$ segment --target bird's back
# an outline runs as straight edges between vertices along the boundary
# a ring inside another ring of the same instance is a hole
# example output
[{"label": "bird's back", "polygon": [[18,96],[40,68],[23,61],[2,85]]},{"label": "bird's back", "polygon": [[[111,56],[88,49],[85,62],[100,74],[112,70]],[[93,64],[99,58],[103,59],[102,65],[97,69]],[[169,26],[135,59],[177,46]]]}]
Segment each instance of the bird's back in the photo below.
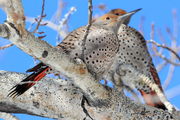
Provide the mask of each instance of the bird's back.
[{"label": "bird's back", "polygon": [[86,41],[84,47],[83,45],[84,37],[86,33],[86,26],[81,27],[71,32],[58,46],[59,47],[63,48],[67,54],[69,54],[71,58],[79,58],[83,60],[86,64],[89,70],[93,75],[94,73],[99,80],[99,77],[110,67],[113,62],[115,56],[118,51],[119,42],[117,38],[117,35],[113,32],[97,26],[92,25],[88,33]]}]

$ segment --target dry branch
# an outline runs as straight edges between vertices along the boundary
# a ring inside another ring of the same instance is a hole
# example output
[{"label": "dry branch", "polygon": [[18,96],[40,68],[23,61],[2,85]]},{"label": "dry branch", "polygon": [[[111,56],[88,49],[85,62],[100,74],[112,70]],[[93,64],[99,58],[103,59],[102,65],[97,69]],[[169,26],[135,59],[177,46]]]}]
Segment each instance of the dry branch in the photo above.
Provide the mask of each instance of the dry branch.
[{"label": "dry branch", "polygon": [[[44,79],[40,82],[34,87],[33,87],[20,97],[18,98],[11,98],[7,97],[7,93],[8,93],[11,87],[12,87],[24,78],[25,76],[24,74],[1,71],[0,72],[0,91],[4,91],[5,92],[0,92],[0,111],[11,113],[22,113],[40,116],[46,117],[50,118],[75,117],[78,119],[82,119],[86,116],[82,109],[81,105],[82,95],[79,91],[78,88],[74,87],[71,82],[63,80],[57,79],[52,79],[48,78]],[[73,112],[77,110],[78,108],[79,112],[75,113]]]},{"label": "dry branch", "polygon": [[34,33],[36,33],[41,25],[41,23],[44,17],[46,16],[44,12],[45,2],[45,0],[42,0],[42,7],[41,14],[39,18],[40,19],[35,19],[37,23],[36,27],[33,32]]},{"label": "dry branch", "polygon": [[9,45],[2,46],[1,45],[0,50],[2,50],[10,47],[14,45],[12,44],[7,44]]},{"label": "dry branch", "polygon": [[180,61],[180,57],[177,53],[177,52],[174,51],[174,50],[167,46],[163,45],[162,45],[158,43],[153,40],[149,40],[146,42],[151,43],[159,47],[161,47],[165,49],[166,49],[174,54],[179,61]]},{"label": "dry branch", "polygon": [[83,59],[84,57],[84,53],[86,41],[87,37],[89,33],[89,30],[91,26],[92,20],[92,11],[93,13],[92,8],[93,8],[92,4],[92,0],[88,0],[88,25],[86,27],[86,31],[83,39],[82,46],[83,46],[82,51]]},{"label": "dry branch", "polygon": [[[68,118],[72,120],[76,119],[79,120],[86,118],[86,119],[90,119],[90,117],[97,120],[105,119],[122,120],[128,120],[132,119],[139,120],[145,120],[151,118],[154,120],[160,119],[163,120],[167,119],[170,120],[170,113],[158,109],[134,102],[125,96],[124,96],[123,92],[118,93],[112,92],[115,96],[112,96],[111,99],[116,101],[112,101],[111,107],[107,106],[99,107],[94,106],[90,106],[84,97],[83,92],[79,88],[74,86],[71,81],[67,81],[59,79],[45,78],[40,82],[33,87],[20,97],[13,99],[7,97],[8,90],[13,86],[23,79],[27,75],[23,74],[17,73],[12,72],[0,71],[0,91],[4,91],[0,93],[0,111],[4,112],[13,113],[21,113],[40,116],[51,118],[57,118],[66,119]],[[178,120],[177,118],[173,120]],[[89,115],[88,117],[87,112]]]}]

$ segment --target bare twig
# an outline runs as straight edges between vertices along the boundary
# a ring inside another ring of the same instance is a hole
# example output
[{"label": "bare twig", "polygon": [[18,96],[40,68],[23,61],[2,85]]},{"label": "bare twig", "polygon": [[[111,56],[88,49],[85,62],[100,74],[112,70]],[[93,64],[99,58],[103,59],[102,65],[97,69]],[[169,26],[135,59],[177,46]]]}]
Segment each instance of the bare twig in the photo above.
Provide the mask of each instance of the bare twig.
[{"label": "bare twig", "polygon": [[63,0],[59,0],[58,2],[58,6],[56,11],[54,15],[52,17],[50,21],[52,21],[52,22],[57,24],[59,21],[59,20],[61,17],[63,9],[65,6],[66,5]]},{"label": "bare twig", "polygon": [[175,66],[174,65],[170,65],[168,74],[166,79],[163,85],[163,88],[166,89],[167,89],[167,88],[169,85],[171,81],[174,74],[175,68]]},{"label": "bare twig", "polygon": [[162,63],[159,63],[156,67],[157,72],[159,72],[167,65],[167,61],[162,61]]},{"label": "bare twig", "polygon": [[14,45],[15,44],[7,44],[9,45],[2,46],[1,45],[0,50],[2,50],[10,47]]},{"label": "bare twig", "polygon": [[[61,30],[63,26],[63,25],[67,23],[67,20],[66,20],[65,21],[65,22],[59,21],[61,22],[59,23],[62,23],[62,26],[59,26],[59,24],[57,24],[51,21],[47,20],[42,20],[42,24],[43,24],[47,23],[46,27],[48,27],[52,29],[53,30],[57,31],[57,33],[60,29],[61,32],[64,30]],[[70,15],[74,14],[72,13],[77,10],[75,9],[77,8],[72,7],[70,10],[67,14],[69,14],[69,15],[65,15],[64,18],[61,20],[63,20],[64,21],[64,20],[63,19],[69,19]],[[33,17],[26,17],[26,20],[31,23],[34,23],[35,21]],[[61,34],[63,33],[61,33],[59,32],[60,35],[64,37],[65,37],[67,33]],[[75,10],[73,11],[72,11],[71,10]],[[71,12],[70,14],[70,12],[71,11]]]},{"label": "bare twig", "polygon": [[93,5],[92,7],[92,0],[88,0],[88,25],[90,25],[92,21],[92,14],[93,10],[92,12]]},{"label": "bare twig", "polygon": [[[34,33],[36,33],[41,25],[42,19],[47,16],[44,14],[45,0],[42,0],[42,9],[41,14],[39,18],[40,19],[34,19],[37,21],[37,25],[33,32]],[[45,25],[47,24],[42,24]]]},{"label": "bare twig", "polygon": [[88,0],[88,24],[86,28],[86,30],[83,41],[82,45],[83,47],[82,52],[83,58],[84,56],[84,49],[85,51],[84,47],[85,49],[86,40],[89,32],[90,26],[91,28],[92,16],[92,12],[93,14],[92,8],[93,8],[92,4],[92,0]]},{"label": "bare twig", "polygon": [[[164,45],[161,45],[154,41],[154,30],[155,32],[154,28],[154,24],[152,24],[151,27],[151,33],[150,34],[151,40],[147,41],[147,43],[153,43],[154,45],[153,47],[152,45],[155,54],[164,60],[171,64],[176,65],[174,66],[179,66],[180,64],[180,63],[177,63],[174,61],[165,57],[162,53],[159,52],[155,46],[156,46],[166,49],[172,53],[180,60],[180,56],[176,53],[177,52],[172,49]],[[173,36],[170,37],[173,38]]]},{"label": "bare twig", "polygon": [[175,9],[172,11],[173,19],[173,35],[176,40],[178,36],[179,27],[177,26],[179,26],[179,22],[177,16],[177,11]]},{"label": "bare twig", "polygon": [[[52,29],[53,30],[58,31],[58,25],[48,20],[42,20],[42,24],[48,23],[47,24],[46,26]],[[27,21],[33,24],[36,22],[34,18],[35,17],[26,17],[26,21]]]},{"label": "bare twig", "polygon": [[180,56],[172,49],[164,45],[162,45],[158,43],[151,39],[151,40],[146,41],[149,43],[151,43],[159,47],[161,47],[165,49],[166,49],[174,54],[178,59],[180,62]]},{"label": "bare twig", "polygon": [[61,20],[59,24],[59,28],[62,28],[63,25],[67,23],[67,21],[72,13],[76,11],[76,8],[75,7],[71,7],[69,11],[67,11],[69,12],[65,14],[63,19]]},{"label": "bare twig", "polygon": [[[41,24],[46,24],[46,26],[58,32],[58,36],[62,37],[60,38],[65,38],[67,35],[68,34],[67,30],[64,30],[64,25],[68,26],[67,25],[67,22],[70,17],[76,10],[76,9],[75,7],[71,7],[69,11],[67,11],[69,12],[65,14],[63,19],[60,21],[58,19],[58,23],[56,22],[52,22],[56,20],[50,20],[52,21],[47,20],[43,20],[42,18]],[[26,20],[31,23],[35,23],[36,22],[33,17],[26,17]],[[60,41],[57,41],[57,43],[58,45]],[[61,7],[60,4],[59,7]],[[57,18],[59,17],[54,17]]]},{"label": "bare twig", "polygon": [[[62,36],[60,37],[65,38],[67,35],[68,34],[64,31],[66,30],[62,30],[63,26],[68,24],[67,23],[67,22],[69,18],[76,10],[76,8],[75,7],[71,7],[69,11],[67,11],[69,12],[65,14],[64,17],[59,23],[57,33],[58,31],[58,36]],[[59,44],[59,41],[56,43]]]},{"label": "bare twig", "polygon": [[153,24],[152,22],[151,27],[150,37],[153,41],[154,40],[155,28],[154,22]]},{"label": "bare twig", "polygon": [[161,30],[159,29],[157,32],[159,39],[164,45],[166,45],[166,41],[163,35],[162,34]]},{"label": "bare twig", "polygon": [[153,49],[156,55],[160,57],[162,59],[173,65],[178,66],[180,66],[180,63],[177,63],[171,60],[172,59],[165,58],[167,57],[162,54],[158,52],[160,51],[157,51],[157,49]]},{"label": "bare twig", "polygon": [[166,91],[166,94],[169,99],[173,98],[180,95],[180,91],[179,93],[180,89],[180,85],[178,85],[174,87],[169,90]]}]

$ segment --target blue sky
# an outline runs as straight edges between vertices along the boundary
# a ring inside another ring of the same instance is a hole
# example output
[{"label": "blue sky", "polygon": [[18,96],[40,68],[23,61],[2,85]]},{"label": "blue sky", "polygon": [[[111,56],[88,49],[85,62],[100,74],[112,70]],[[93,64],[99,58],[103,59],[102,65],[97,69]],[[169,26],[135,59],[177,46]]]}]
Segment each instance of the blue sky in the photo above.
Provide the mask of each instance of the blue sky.
[{"label": "blue sky", "polygon": [[[143,16],[145,17],[144,26],[144,33],[146,40],[150,39],[150,34],[151,26],[150,28],[151,22],[155,24],[155,30],[161,29],[163,34],[168,42],[168,44],[170,40],[168,37],[165,29],[168,27],[172,29],[172,10],[177,10],[178,19],[180,20],[180,1],[178,0],[121,0],[94,0],[93,3],[94,6],[101,4],[106,4],[108,9],[108,10],[116,8],[121,8],[126,10],[131,11],[138,8],[143,8],[142,10],[132,17],[130,25],[131,26],[138,29],[138,26],[140,22],[141,17]],[[9,71],[22,72],[24,73],[27,69],[33,66],[34,64],[32,57],[21,51],[17,47],[13,46],[13,47],[0,51],[0,70],[5,70]],[[67,13],[72,6],[76,7],[77,11],[72,15],[69,21],[69,27],[70,31],[71,31],[87,23],[87,0],[64,0],[66,3],[66,8],[62,11],[63,14]],[[31,17],[36,17],[40,14],[41,10],[41,0],[23,0],[25,11],[25,15]],[[58,0],[46,0],[45,12],[48,16],[44,19],[50,20],[52,16],[55,12],[57,7]],[[56,41],[56,37],[57,33],[53,30],[46,27],[42,27],[43,31],[46,32],[47,37],[44,40],[48,41],[50,44],[55,45]],[[180,68],[176,67],[173,79],[170,85],[167,89],[168,90],[176,86],[180,85],[180,82],[178,78],[178,73],[180,72]],[[23,115],[16,115],[22,120],[49,120],[47,119],[38,117]],[[180,109],[180,95],[169,100]],[[165,79],[167,75],[167,67],[159,73],[162,83]],[[2,23],[5,19],[5,14],[0,10],[0,20]],[[1,46],[11,42],[0,38],[0,46]],[[104,14],[97,9],[95,9],[93,14]],[[179,36],[176,42],[180,42]],[[155,40],[158,40],[157,37],[155,37]],[[158,62],[154,60],[155,64]]]}]

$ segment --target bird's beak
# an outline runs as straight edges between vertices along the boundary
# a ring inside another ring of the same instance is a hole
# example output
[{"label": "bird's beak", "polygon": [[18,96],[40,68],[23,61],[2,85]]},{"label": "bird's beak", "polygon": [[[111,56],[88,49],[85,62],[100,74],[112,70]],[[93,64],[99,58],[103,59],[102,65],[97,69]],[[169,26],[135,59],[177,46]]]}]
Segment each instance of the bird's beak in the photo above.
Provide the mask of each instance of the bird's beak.
[{"label": "bird's beak", "polygon": [[142,9],[143,8],[138,8],[140,9],[137,9],[127,13],[128,15],[128,13],[132,15],[136,13]]},{"label": "bird's beak", "polygon": [[118,17],[118,20],[122,22],[123,23],[127,22],[128,20],[128,23],[130,19],[132,15],[133,15],[142,9],[143,8],[139,8],[139,9],[134,10],[123,15]]}]

